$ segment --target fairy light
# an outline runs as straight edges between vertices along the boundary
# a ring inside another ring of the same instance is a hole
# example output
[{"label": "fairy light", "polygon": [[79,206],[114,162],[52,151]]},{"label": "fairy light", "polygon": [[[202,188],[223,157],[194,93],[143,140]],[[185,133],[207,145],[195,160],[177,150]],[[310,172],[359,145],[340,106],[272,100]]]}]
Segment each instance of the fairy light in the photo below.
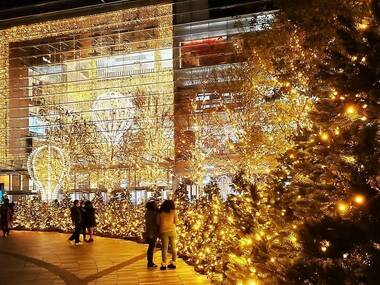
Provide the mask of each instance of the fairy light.
[{"label": "fairy light", "polygon": [[109,91],[97,97],[92,106],[92,115],[96,126],[109,144],[119,144],[124,134],[133,124],[133,118],[135,111],[131,96],[126,96],[118,92]]},{"label": "fairy light", "polygon": [[[264,266],[255,266],[255,256],[246,253],[247,249],[254,248],[258,245],[266,245],[273,239],[279,245],[280,237],[286,231],[286,244],[295,248],[300,247],[297,237],[297,224],[287,224],[282,228],[276,227],[274,221],[267,218],[269,212],[276,208],[273,203],[269,205],[274,198],[259,189],[258,200],[253,206],[252,199],[244,199],[239,196],[232,202],[236,207],[232,209],[218,197],[210,197],[206,195],[196,201],[187,209],[180,212],[178,230],[180,254],[200,272],[211,276],[215,279],[221,279],[225,278],[224,268],[233,268],[228,276],[240,276],[232,280],[241,285],[258,285],[251,272],[261,271]],[[262,162],[267,162],[269,157],[275,157],[286,152],[293,145],[285,143],[283,138],[288,137],[298,129],[298,122],[304,127],[312,126],[307,118],[308,113],[303,111],[297,119],[291,115],[279,120],[278,115],[283,116],[284,112],[282,108],[287,108],[287,113],[299,113],[294,110],[309,110],[310,102],[304,100],[297,90],[305,90],[301,74],[296,74],[299,79],[298,86],[290,89],[291,82],[281,82],[276,78],[278,87],[288,87],[284,91],[283,98],[271,105],[272,109],[268,112],[269,103],[257,104],[259,111],[253,115],[250,109],[239,116],[233,117],[233,112],[226,112],[232,117],[229,121],[232,132],[225,133],[225,118],[218,118],[218,112],[212,110],[207,119],[200,116],[194,118],[195,124],[194,133],[197,146],[204,146],[203,141],[209,145],[207,150],[200,148],[191,151],[189,162],[192,175],[203,178],[207,160],[213,159],[212,154],[217,154],[229,152],[224,162],[231,169],[235,170],[237,162],[228,157],[241,155],[241,163],[245,169],[252,171],[246,176],[253,177],[258,173],[263,174],[269,174],[275,167]],[[141,238],[143,227],[142,223],[144,210],[142,206],[131,206],[127,201],[119,202],[115,201],[106,205],[99,204],[98,215],[100,222],[97,233],[117,237],[136,237]],[[261,132],[259,136],[265,143],[270,142],[271,148],[263,144],[261,149],[256,149],[255,139],[250,138],[249,128],[241,130],[247,122],[256,121],[257,117],[252,116],[257,116],[261,119],[259,128]],[[46,229],[51,227],[50,221],[61,223],[62,227],[67,230],[69,226],[63,224],[69,222],[69,215],[61,220],[52,215],[56,218],[49,220],[42,217],[35,217],[36,221],[41,223],[33,225],[29,222],[23,225],[27,228],[32,227]],[[254,233],[241,235],[255,220],[260,220],[260,225],[256,228]],[[349,206],[346,202],[338,202],[337,207],[338,212],[342,214],[347,213]],[[270,252],[268,259],[271,267],[275,267],[279,259],[275,257],[276,253]],[[320,245],[321,252],[327,252],[330,246],[330,242],[324,240]],[[277,208],[276,218],[284,222],[287,211],[282,209],[280,216]],[[326,142],[330,140],[328,131],[319,133],[321,140]],[[349,105],[345,111],[346,115],[353,115],[358,112],[353,105],[351,110]],[[203,128],[210,122],[218,130],[210,135],[209,129]],[[241,211],[241,216],[246,218],[255,211],[254,219],[241,219],[234,211]],[[354,195],[353,201],[357,204],[362,204],[366,201]],[[294,36],[292,48],[301,45]],[[341,131],[337,128],[330,130],[332,134],[339,135]],[[338,98],[338,94],[335,90],[332,94],[332,99]],[[254,99],[258,98],[263,101],[260,96],[249,96]],[[243,268],[247,272],[240,272],[238,268]],[[204,80],[203,85],[207,87],[208,81]],[[113,138],[109,141],[119,141],[120,139]],[[51,210],[51,213],[60,212],[60,210]],[[340,100],[345,100],[345,96],[339,96]],[[310,138],[309,142],[314,142],[314,138]],[[297,128],[292,127],[297,122]],[[302,196],[296,198],[301,201]],[[243,250],[239,246],[239,240]],[[25,208],[30,210],[34,207]],[[306,56],[303,52],[299,54]]]},{"label": "fairy light", "polygon": [[329,136],[328,133],[324,132],[322,132],[321,134],[320,132],[320,137],[322,141],[327,142],[329,140]]},{"label": "fairy light", "polygon": [[320,248],[322,252],[326,252],[330,246],[330,242],[326,240],[325,240],[321,242],[321,246]]},{"label": "fairy light", "polygon": [[346,106],[345,109],[345,114],[349,116],[353,116],[356,115],[357,111],[356,107],[354,105],[350,104]]},{"label": "fairy light", "polygon": [[[67,167],[68,167],[66,159],[64,153],[62,149],[56,146],[45,145],[35,149],[28,157],[27,166],[28,172],[34,184],[37,186],[41,193],[43,201],[51,201],[57,199],[59,190],[61,189],[64,180],[63,179],[66,173],[68,172]],[[54,165],[52,160],[54,151],[58,156],[58,165]],[[41,158],[38,156],[42,156],[44,152],[47,152],[47,157],[41,161]],[[57,178],[52,178],[53,173],[56,174],[58,170],[59,174]],[[53,188],[52,183],[55,182],[55,186]],[[45,173],[47,177],[43,179]],[[46,186],[44,183],[45,180]]]},{"label": "fairy light", "polygon": [[353,199],[354,202],[359,205],[363,205],[365,203],[365,199],[364,195],[358,194],[354,196]]},{"label": "fairy light", "polygon": [[358,30],[365,31],[367,28],[368,30],[369,24],[369,23],[367,19],[364,19],[359,23],[357,25]]},{"label": "fairy light", "polygon": [[337,207],[338,210],[340,214],[346,214],[349,208],[347,203],[346,203],[342,201],[340,202],[338,202]]},{"label": "fairy light", "polygon": [[248,280],[247,283],[247,285],[259,285],[256,281],[252,280]]}]

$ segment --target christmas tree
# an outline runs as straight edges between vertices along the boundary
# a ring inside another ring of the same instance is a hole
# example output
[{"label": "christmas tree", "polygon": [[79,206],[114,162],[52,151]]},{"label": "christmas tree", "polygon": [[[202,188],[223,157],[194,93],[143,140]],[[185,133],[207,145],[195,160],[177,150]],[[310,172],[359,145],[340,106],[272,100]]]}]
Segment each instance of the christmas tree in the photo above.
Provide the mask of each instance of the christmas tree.
[{"label": "christmas tree", "polygon": [[190,202],[188,190],[187,191],[186,185],[182,179],[181,179],[177,188],[174,192],[173,199],[175,201],[176,207],[179,211],[179,214],[185,213],[188,207]]},{"label": "christmas tree", "polygon": [[[293,172],[305,180],[294,183],[290,188],[300,195],[298,208],[294,204],[293,209],[306,211],[307,222],[300,229],[299,236],[302,247],[301,258],[288,272],[288,280],[295,283],[310,284],[377,284],[379,279],[380,253],[379,247],[380,237],[380,194],[379,172],[380,152],[380,88],[379,60],[380,56],[379,1],[363,1],[360,8],[362,12],[359,17],[354,13],[344,14],[340,13],[336,18],[336,36],[329,46],[327,56],[321,64],[320,78],[326,87],[320,94],[314,110],[311,114],[314,124],[315,135],[311,134],[294,157]],[[301,207],[302,201],[310,207]]]},{"label": "christmas tree", "polygon": [[154,185],[150,187],[149,191],[150,191],[152,195],[151,197],[152,199],[161,201],[162,197],[162,190],[156,185]]},{"label": "christmas tree", "polygon": [[94,206],[94,207],[98,208],[99,207],[103,204],[104,204],[104,199],[101,191],[99,191],[95,193],[95,196],[92,202],[93,202]]},{"label": "christmas tree", "polygon": [[70,193],[67,192],[63,194],[63,197],[60,204],[62,205],[62,207],[70,208],[72,206],[71,203],[72,203]]},{"label": "christmas tree", "polygon": [[215,178],[211,178],[210,182],[204,187],[204,192],[206,199],[210,201],[214,200],[214,198],[220,198],[220,190],[216,181]]},{"label": "christmas tree", "polygon": [[186,261],[194,266],[196,270],[202,273],[207,274],[215,281],[222,281],[225,277],[225,271],[228,261],[229,254],[236,243],[236,233],[234,230],[234,220],[231,212],[226,209],[225,205],[218,194],[219,189],[215,181],[212,180],[204,189],[207,195],[199,199],[189,207],[177,228],[179,237],[179,251],[181,255]]}]

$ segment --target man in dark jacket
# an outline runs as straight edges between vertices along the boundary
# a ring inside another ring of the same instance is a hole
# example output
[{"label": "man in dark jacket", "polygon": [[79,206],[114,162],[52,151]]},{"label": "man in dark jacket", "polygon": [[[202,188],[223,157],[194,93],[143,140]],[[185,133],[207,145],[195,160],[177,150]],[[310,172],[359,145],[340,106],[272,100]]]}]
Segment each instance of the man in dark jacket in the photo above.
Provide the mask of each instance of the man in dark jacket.
[{"label": "man in dark jacket", "polygon": [[9,203],[9,199],[5,198],[4,201],[3,205],[0,208],[0,220],[1,228],[3,232],[3,237],[6,238],[8,237],[10,230],[13,218],[13,211],[11,206]]},{"label": "man in dark jacket", "polygon": [[71,209],[71,216],[72,222],[75,228],[73,233],[69,239],[71,241],[75,240],[75,245],[81,245],[80,239],[79,239],[82,228],[82,213],[80,207],[80,202],[77,200],[74,201],[74,205]]},{"label": "man in dark jacket", "polygon": [[149,245],[147,252],[147,263],[148,261],[147,267],[150,268],[155,268],[158,266],[154,264],[153,259],[154,250],[156,246],[157,239],[159,234],[159,229],[157,223],[157,216],[158,212],[157,201],[150,201],[146,204],[145,223],[145,239],[146,241]]}]

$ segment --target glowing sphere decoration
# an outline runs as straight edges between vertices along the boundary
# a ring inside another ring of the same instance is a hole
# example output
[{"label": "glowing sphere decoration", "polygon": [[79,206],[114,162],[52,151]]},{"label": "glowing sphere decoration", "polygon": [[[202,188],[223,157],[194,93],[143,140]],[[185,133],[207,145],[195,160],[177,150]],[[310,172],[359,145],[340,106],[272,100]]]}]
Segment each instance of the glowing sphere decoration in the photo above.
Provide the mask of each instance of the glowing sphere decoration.
[{"label": "glowing sphere decoration", "polygon": [[127,96],[115,91],[108,91],[97,97],[92,106],[92,119],[98,129],[109,144],[118,144],[122,139],[123,135],[133,124],[133,118],[135,111],[131,96]]},{"label": "glowing sphere decoration", "polygon": [[37,187],[41,193],[41,197],[43,201],[51,201],[58,198],[58,194],[63,182],[64,177],[67,172],[67,164],[63,150],[55,146],[45,145],[37,148],[29,155],[27,166],[28,172],[33,182]]}]

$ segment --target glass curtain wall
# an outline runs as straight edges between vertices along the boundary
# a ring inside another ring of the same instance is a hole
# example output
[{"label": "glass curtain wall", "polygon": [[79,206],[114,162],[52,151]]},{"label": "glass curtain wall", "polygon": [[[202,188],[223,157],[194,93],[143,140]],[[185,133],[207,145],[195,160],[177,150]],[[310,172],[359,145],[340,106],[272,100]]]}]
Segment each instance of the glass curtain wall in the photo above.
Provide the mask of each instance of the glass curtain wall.
[{"label": "glass curtain wall", "polygon": [[[168,196],[167,190],[176,187],[180,177],[186,178],[192,185],[206,183],[210,177],[218,177],[222,188],[228,194],[231,171],[222,167],[226,159],[233,160],[235,153],[227,146],[239,137],[239,131],[231,125],[223,105],[233,111],[241,109],[239,81],[225,78],[225,71],[244,63],[245,59],[240,49],[243,34],[268,28],[273,17],[271,1],[243,1],[233,4],[192,0],[126,9],[92,15],[43,22],[0,30],[0,136],[0,162],[4,175],[0,175],[0,182],[6,190],[25,190],[40,191],[45,199],[55,199],[64,191],[82,193],[131,189],[135,200],[142,201],[151,195],[149,191],[160,191]],[[196,196],[202,194],[197,189]]]}]

